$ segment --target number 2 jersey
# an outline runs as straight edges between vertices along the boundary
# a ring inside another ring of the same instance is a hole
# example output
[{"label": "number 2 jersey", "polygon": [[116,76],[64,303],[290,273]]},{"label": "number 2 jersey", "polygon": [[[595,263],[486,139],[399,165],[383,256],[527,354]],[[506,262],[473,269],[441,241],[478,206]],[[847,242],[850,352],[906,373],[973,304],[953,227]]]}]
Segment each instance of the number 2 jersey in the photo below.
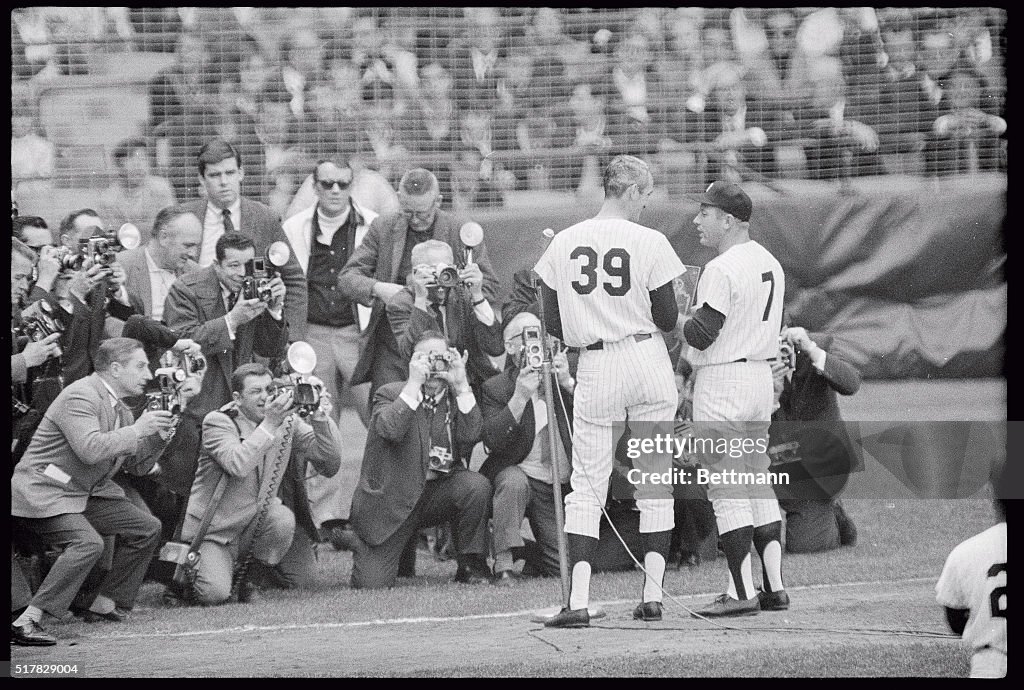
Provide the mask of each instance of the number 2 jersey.
[{"label": "number 2 jersey", "polygon": [[772,359],[778,354],[785,283],[783,269],[773,255],[756,241],[750,240],[734,246],[707,263],[697,285],[695,306],[701,307],[706,304],[725,316],[724,324],[715,341],[703,351],[690,347],[686,356],[694,367],[735,362],[742,359],[752,361]]},{"label": "number 2 jersey", "polygon": [[582,347],[601,341],[616,342],[635,334],[657,332],[658,328],[652,319],[650,293],[687,271],[662,232],[623,219],[592,218],[569,227],[555,236],[534,269],[546,285],[557,292],[564,342],[569,346]]},{"label": "number 2 jersey", "polygon": [[[975,651],[976,657],[972,664],[972,675],[991,675],[999,670],[977,668],[983,660],[978,653],[988,649],[1006,654],[1006,587],[1007,535],[1005,522],[1001,522],[956,546],[948,557],[936,587],[937,600],[940,605],[954,609],[970,609],[970,615],[962,637]],[[1005,675],[1005,657],[1002,670]]]}]

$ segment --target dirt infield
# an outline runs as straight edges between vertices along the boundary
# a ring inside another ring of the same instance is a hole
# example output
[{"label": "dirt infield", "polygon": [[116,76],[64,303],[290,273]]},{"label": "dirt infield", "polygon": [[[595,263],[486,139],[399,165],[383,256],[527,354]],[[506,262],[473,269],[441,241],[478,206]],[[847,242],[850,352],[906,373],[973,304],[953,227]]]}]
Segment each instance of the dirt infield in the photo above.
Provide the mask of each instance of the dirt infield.
[{"label": "dirt infield", "polygon": [[[955,638],[947,637],[934,601],[934,581],[920,577],[903,581],[791,588],[792,610],[727,621],[731,631],[689,616],[679,603],[667,601],[664,622],[645,624],[631,620],[632,601],[604,602],[608,615],[589,630],[548,630],[530,621],[530,611],[455,617],[353,621],[344,623],[288,624],[142,634],[119,632],[81,638],[74,644],[53,649],[17,649],[15,663],[78,664],[78,676],[191,676],[504,675],[589,674],[594,671],[649,675],[686,674],[688,669],[700,675],[787,675],[784,660],[792,659],[798,675],[884,675],[889,663],[905,663],[908,656],[927,655],[946,662],[932,667],[937,675],[962,675],[967,656]],[[799,661],[823,655],[835,658],[832,647],[871,661],[862,668],[817,666],[818,673]],[[884,630],[929,632],[941,637],[923,637],[876,632]],[[712,595],[677,597],[682,604],[693,607]],[[770,666],[746,663],[761,656],[772,659]],[[707,668],[707,656],[714,656],[714,666]]]}]

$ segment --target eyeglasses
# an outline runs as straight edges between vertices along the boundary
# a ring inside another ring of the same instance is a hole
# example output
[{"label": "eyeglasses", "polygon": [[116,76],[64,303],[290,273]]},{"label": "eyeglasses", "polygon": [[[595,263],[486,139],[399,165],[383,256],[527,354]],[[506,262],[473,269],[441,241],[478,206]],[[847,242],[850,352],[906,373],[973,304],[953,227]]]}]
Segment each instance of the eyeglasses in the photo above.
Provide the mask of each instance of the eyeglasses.
[{"label": "eyeglasses", "polygon": [[353,180],[330,180],[323,179],[316,181],[322,191],[330,191],[336,184],[340,190],[347,190],[351,185]]},{"label": "eyeglasses", "polygon": [[430,220],[436,210],[433,207],[427,210],[417,212],[405,209],[401,209],[400,213],[408,219],[414,219],[424,221]]}]

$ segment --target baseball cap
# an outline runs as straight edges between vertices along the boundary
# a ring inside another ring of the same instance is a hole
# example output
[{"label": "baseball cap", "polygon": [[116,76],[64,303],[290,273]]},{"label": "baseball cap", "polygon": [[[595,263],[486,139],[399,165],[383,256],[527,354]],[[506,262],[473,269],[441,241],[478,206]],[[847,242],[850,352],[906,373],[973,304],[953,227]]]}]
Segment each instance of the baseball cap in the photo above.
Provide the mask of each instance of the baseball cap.
[{"label": "baseball cap", "polygon": [[720,180],[711,183],[702,195],[695,197],[698,202],[719,208],[744,222],[749,221],[752,213],[752,202],[749,197],[738,185]]}]

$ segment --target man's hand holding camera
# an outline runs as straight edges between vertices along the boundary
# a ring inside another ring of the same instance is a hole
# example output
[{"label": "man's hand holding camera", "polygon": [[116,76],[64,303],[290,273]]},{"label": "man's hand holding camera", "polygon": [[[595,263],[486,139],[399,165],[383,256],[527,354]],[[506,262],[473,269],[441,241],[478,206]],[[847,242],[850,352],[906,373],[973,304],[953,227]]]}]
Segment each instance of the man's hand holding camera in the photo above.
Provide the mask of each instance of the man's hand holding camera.
[{"label": "man's hand holding camera", "polygon": [[460,280],[464,283],[470,294],[472,303],[476,303],[484,299],[483,288],[483,274],[477,263],[468,263],[459,272]]},{"label": "man's hand holding camera", "polygon": [[247,299],[240,296],[234,306],[225,317],[234,331],[243,325],[255,319],[267,310],[267,303],[258,298]]},{"label": "man's hand holding camera", "polygon": [[414,267],[411,277],[411,283],[414,293],[414,303],[415,307],[423,311],[427,311],[429,304],[429,288],[436,284],[435,279],[434,267],[424,264]]},{"label": "man's hand holding camera", "polygon": [[75,272],[73,275],[68,288],[69,293],[84,303],[87,297],[95,287],[104,283],[112,274],[111,268],[98,263],[93,263],[89,268]]},{"label": "man's hand holding camera", "polygon": [[136,420],[134,426],[140,438],[144,438],[154,434],[160,434],[162,438],[171,431],[174,425],[174,419],[171,412],[162,410],[147,410]]},{"label": "man's hand holding camera", "polygon": [[21,352],[27,367],[31,368],[43,364],[48,360],[61,354],[61,350],[59,344],[61,333],[54,333],[38,341],[30,341]]},{"label": "man's hand holding camera", "polygon": [[552,367],[559,385],[566,391],[571,393],[575,390],[576,382],[570,371],[566,351],[560,349],[555,352],[552,358]]},{"label": "man's hand holding camera", "polygon": [[472,391],[467,380],[466,363],[468,359],[468,350],[464,355],[460,355],[457,349],[449,347],[448,352],[450,356],[449,368],[445,371],[435,372],[434,376],[447,382],[453,390],[456,396]]},{"label": "man's hand holding camera", "polygon": [[267,304],[267,310],[275,320],[281,320],[283,312],[284,301],[286,292],[285,286],[280,276],[276,276],[267,284],[270,290],[271,298]]},{"label": "man's hand holding camera", "polygon": [[41,246],[39,258],[37,264],[37,273],[36,286],[48,292],[52,292],[53,286],[60,272],[62,267],[57,247],[47,245],[42,247]]},{"label": "man's hand holding camera", "polygon": [[287,416],[293,412],[294,403],[292,388],[286,387],[279,390],[274,397],[270,398],[266,403],[264,407],[264,418],[263,422],[271,429],[276,432]]}]

